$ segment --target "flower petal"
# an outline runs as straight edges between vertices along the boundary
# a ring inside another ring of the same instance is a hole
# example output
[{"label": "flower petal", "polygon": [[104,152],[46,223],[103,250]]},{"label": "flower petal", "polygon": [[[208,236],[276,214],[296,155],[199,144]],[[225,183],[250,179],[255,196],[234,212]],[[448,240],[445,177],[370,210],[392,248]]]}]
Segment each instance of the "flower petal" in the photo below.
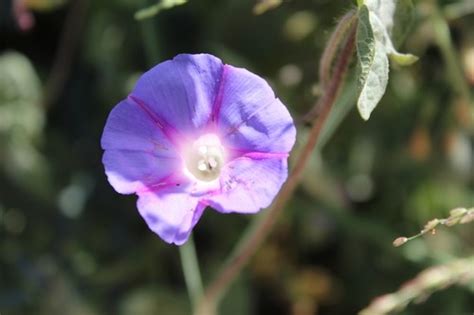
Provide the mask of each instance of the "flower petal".
[{"label": "flower petal", "polygon": [[245,69],[225,65],[221,90],[219,94],[220,105],[216,107],[218,111],[217,118],[218,128],[222,133],[228,146],[237,150],[246,152],[250,151],[280,153],[286,153],[290,151],[295,141],[296,131],[293,121],[287,109],[275,96],[269,85],[261,78]]},{"label": "flower petal", "polygon": [[201,216],[206,206],[198,202],[198,199],[194,198],[171,187],[155,192],[147,192],[139,195],[137,203],[138,210],[150,229],[162,238],[165,242],[181,245],[186,242],[193,228]]},{"label": "flower petal", "polygon": [[106,150],[102,159],[109,182],[117,192],[124,194],[130,194],[135,192],[146,191],[154,188],[163,185],[166,178],[171,176],[174,171],[178,168],[181,163],[179,160],[157,156],[150,153],[138,151],[122,150]]},{"label": "flower petal", "polygon": [[143,151],[153,153],[156,155],[170,157],[178,157],[175,149],[173,145],[163,132],[159,125],[138,105],[130,100],[124,100],[114,107],[109,116],[101,139],[101,145],[104,150],[117,149],[124,150]]},{"label": "flower petal", "polygon": [[205,200],[205,202],[220,212],[227,213],[227,212],[254,213],[269,206],[280,189],[287,177],[287,159],[270,158],[257,160],[245,157],[241,157],[234,160],[225,166],[221,175],[221,191]]},{"label": "flower petal", "polygon": [[165,128],[171,128],[170,134],[174,134],[178,130],[185,134],[193,131],[206,125],[211,115],[213,104],[217,94],[223,67],[221,60],[208,54],[199,54],[195,55],[181,54],[170,60],[161,63],[145,73],[138,81],[130,97],[148,109]]}]

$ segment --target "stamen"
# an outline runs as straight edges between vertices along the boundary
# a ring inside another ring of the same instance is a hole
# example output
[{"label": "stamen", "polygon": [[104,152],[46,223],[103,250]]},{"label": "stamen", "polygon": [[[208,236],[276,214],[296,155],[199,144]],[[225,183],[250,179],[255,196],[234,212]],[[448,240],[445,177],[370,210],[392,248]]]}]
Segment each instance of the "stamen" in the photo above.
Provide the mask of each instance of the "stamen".
[{"label": "stamen", "polygon": [[185,162],[186,170],[197,179],[201,181],[213,181],[219,177],[224,162],[224,150],[218,137],[213,134],[207,134],[197,139],[190,147],[186,148],[183,155]]}]

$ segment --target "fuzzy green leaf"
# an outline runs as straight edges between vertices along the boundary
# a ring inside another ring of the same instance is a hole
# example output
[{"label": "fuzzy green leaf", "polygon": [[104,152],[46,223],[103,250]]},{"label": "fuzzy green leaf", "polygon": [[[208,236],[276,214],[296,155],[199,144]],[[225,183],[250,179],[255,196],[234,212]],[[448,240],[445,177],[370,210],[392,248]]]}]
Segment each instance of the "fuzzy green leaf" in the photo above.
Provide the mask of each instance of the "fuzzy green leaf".
[{"label": "fuzzy green leaf", "polygon": [[375,33],[371,23],[368,7],[364,5],[359,8],[359,19],[356,42],[358,58],[358,63],[360,71],[359,80],[359,90],[360,92],[357,104],[358,109],[361,116],[364,120],[368,120],[371,113],[377,105],[385,92],[388,81],[388,59],[386,51],[382,41],[377,38],[380,34]]},{"label": "fuzzy green leaf", "polygon": [[386,52],[391,58],[391,60],[401,66],[410,65],[417,61],[419,58],[411,54],[404,54],[397,51],[394,46],[391,39],[389,34],[389,30],[394,25],[389,24],[385,21],[379,16],[375,13],[369,10],[369,15],[370,23],[373,29],[376,41],[381,42]]},{"label": "fuzzy green leaf", "polygon": [[368,120],[371,113],[377,105],[385,92],[388,81],[388,56],[392,62],[402,66],[411,65],[419,58],[411,54],[405,54],[398,52],[395,48],[391,38],[392,32],[401,33],[401,28],[396,24],[403,23],[402,15],[409,16],[413,8],[411,0],[361,0],[358,1],[359,9],[358,17],[359,21],[357,33],[357,52],[359,60],[358,66],[360,70],[359,79],[359,90],[360,92],[357,104],[360,113],[363,119]]}]

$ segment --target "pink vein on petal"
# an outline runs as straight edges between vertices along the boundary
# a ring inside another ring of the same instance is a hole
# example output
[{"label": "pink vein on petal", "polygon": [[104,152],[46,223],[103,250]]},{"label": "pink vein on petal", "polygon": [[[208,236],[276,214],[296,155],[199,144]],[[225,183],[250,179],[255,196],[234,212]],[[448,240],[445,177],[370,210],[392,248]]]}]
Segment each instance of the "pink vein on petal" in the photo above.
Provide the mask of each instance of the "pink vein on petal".
[{"label": "pink vein on petal", "polygon": [[163,132],[168,139],[175,145],[176,145],[175,140],[175,136],[174,138],[172,134],[180,134],[175,129],[170,126],[162,119],[155,113],[149,109],[149,107],[145,102],[133,95],[129,95],[128,98],[147,114],[153,121]]},{"label": "pink vein on petal", "polygon": [[145,103],[145,102],[136,97],[132,95],[129,95],[128,98],[129,99],[144,111],[158,126],[158,127],[162,129],[164,128],[164,124],[161,121],[148,107]]},{"label": "pink vein on petal", "polygon": [[218,85],[217,93],[213,103],[212,111],[211,116],[211,121],[215,123],[216,122],[217,122],[220,111],[222,105],[223,97],[223,91],[228,70],[228,66],[224,64],[222,70]]},{"label": "pink vein on petal", "polygon": [[141,153],[153,156],[154,157],[161,159],[171,160],[175,160],[179,158],[175,156],[162,155],[152,150],[134,149],[108,149],[108,151],[113,152],[117,152]]},{"label": "pink vein on petal", "polygon": [[[204,208],[201,208],[205,205],[198,201],[196,204],[197,205],[193,208],[188,209],[188,213],[183,217],[179,226],[183,226],[185,222],[189,215],[191,215],[191,226],[195,215],[196,215],[196,212],[204,211]],[[177,239],[176,238],[181,231],[178,228],[174,234],[174,235],[173,239]]]},{"label": "pink vein on petal", "polygon": [[144,188],[143,188],[136,190],[136,193],[139,194],[149,192],[156,192],[164,188],[182,185],[179,181],[174,179],[175,174],[171,174],[167,176],[166,176],[159,180],[154,183],[149,184]]},{"label": "pink vein on petal", "polygon": [[245,124],[257,114],[262,110],[273,104],[275,100],[273,100],[273,101],[269,103],[258,108],[238,124],[229,128],[228,129],[225,135],[225,137],[226,137],[236,132],[241,126]]},{"label": "pink vein on petal", "polygon": [[247,157],[253,159],[272,159],[274,158],[279,159],[286,158],[290,155],[288,153],[280,152],[245,152],[247,153],[243,153],[242,157]]}]

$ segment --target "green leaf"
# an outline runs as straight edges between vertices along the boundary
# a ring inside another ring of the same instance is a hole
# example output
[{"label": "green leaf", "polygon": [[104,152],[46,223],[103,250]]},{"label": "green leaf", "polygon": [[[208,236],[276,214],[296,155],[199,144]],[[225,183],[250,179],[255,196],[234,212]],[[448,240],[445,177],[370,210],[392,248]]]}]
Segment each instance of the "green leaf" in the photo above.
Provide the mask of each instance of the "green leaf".
[{"label": "green leaf", "polygon": [[37,147],[41,141],[45,118],[44,109],[41,105],[41,82],[30,60],[25,56],[17,52],[10,51],[0,55],[0,171],[4,173],[19,185],[39,195],[46,196],[52,186],[48,184],[49,178],[48,162]]},{"label": "green leaf", "polygon": [[140,10],[138,11],[134,14],[134,18],[137,20],[141,20],[153,17],[163,10],[172,8],[187,3],[187,0],[162,0],[156,4]]},{"label": "green leaf", "polygon": [[255,5],[253,9],[253,13],[257,15],[260,15],[264,13],[281,5],[282,1],[283,0],[259,0]]},{"label": "green leaf", "polygon": [[412,4],[410,0],[401,0],[397,1],[393,0],[362,0],[357,3],[359,3],[359,21],[357,33],[357,50],[359,61],[358,65],[360,70],[359,81],[359,90],[360,92],[357,104],[360,113],[363,119],[368,120],[371,113],[377,105],[385,92],[388,81],[388,56],[392,62],[402,66],[411,65],[419,59],[411,54],[404,54],[397,51],[394,46],[391,37],[393,29],[400,33],[400,28],[395,24],[400,23],[401,19],[398,15],[404,14],[407,15],[411,12]]},{"label": "green leaf", "polygon": [[401,66],[410,65],[417,61],[419,58],[411,54],[404,54],[397,51],[394,46],[391,40],[387,27],[392,25],[383,22],[374,12],[370,11],[369,12],[370,23],[374,31],[374,35],[377,41],[381,42],[388,55],[389,53],[391,60]]},{"label": "green leaf", "polygon": [[[392,32],[395,30],[400,38],[402,32],[407,32],[407,27],[400,27],[399,24],[408,23],[409,17],[412,12],[413,7],[410,0],[401,0],[397,1],[391,0],[386,0],[382,1],[376,0],[366,0],[367,7],[369,11],[370,22],[377,40],[383,43],[384,48],[391,58],[391,60],[401,66],[410,65],[417,61],[419,57],[409,54],[403,54],[397,51],[391,39]],[[402,14],[406,16],[406,18],[402,18]]]},{"label": "green leaf", "polygon": [[364,3],[367,8],[369,12],[375,14],[382,22],[383,26],[389,34],[392,30],[394,22],[394,16],[396,5],[395,0],[365,0]]},{"label": "green leaf", "polygon": [[45,119],[44,113],[40,105],[41,96],[41,82],[30,60],[20,53],[9,51],[0,55],[0,139],[4,136],[13,134],[17,132],[30,141],[34,141],[42,131]]},{"label": "green leaf", "polygon": [[372,27],[370,17],[370,13],[367,6],[363,5],[359,10],[359,19],[356,42],[358,59],[358,63],[360,71],[359,80],[359,90],[360,92],[357,104],[358,109],[361,116],[364,120],[368,120],[371,113],[377,105],[385,92],[388,81],[388,57],[384,46],[380,38],[380,32],[375,33]]}]

